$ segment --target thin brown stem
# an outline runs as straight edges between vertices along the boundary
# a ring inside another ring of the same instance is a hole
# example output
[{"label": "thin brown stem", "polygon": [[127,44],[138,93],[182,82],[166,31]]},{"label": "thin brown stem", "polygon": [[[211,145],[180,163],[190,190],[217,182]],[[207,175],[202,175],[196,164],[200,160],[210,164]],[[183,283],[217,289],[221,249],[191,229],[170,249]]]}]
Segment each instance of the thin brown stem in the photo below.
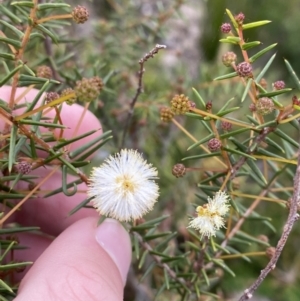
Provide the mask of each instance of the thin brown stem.
[{"label": "thin brown stem", "polygon": [[276,268],[276,264],[280,256],[288,238],[292,230],[294,223],[299,219],[299,215],[297,212],[297,208],[300,201],[300,155],[298,161],[296,172],[294,179],[294,193],[290,203],[290,209],[288,217],[284,227],[283,232],[279,240],[275,249],[275,252],[273,256],[270,260],[266,267],[262,270],[259,276],[255,281],[249,288],[245,290],[239,301],[244,301],[250,299],[255,291],[267,276],[270,272]]},{"label": "thin brown stem", "polygon": [[126,135],[134,112],[134,108],[138,98],[141,93],[142,93],[143,89],[143,82],[144,68],[144,64],[149,58],[153,58],[155,54],[157,54],[160,49],[165,49],[166,47],[165,45],[161,45],[157,44],[150,52],[146,54],[139,60],[140,68],[138,72],[138,86],[135,94],[130,104],[130,106],[125,124],[120,148],[124,147]]}]

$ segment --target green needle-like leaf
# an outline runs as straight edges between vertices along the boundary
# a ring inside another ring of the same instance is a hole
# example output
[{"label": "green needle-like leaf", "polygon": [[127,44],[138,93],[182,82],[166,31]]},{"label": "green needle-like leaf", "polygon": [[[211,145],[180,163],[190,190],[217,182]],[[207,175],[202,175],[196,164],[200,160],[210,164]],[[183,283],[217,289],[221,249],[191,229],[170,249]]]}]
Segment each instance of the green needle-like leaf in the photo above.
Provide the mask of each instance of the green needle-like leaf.
[{"label": "green needle-like leaf", "polygon": [[25,34],[14,26],[3,20],[0,20],[0,24],[1,23],[12,31],[17,35],[19,39],[22,39],[24,35]]},{"label": "green needle-like leaf", "polygon": [[251,87],[253,80],[254,79],[249,78],[247,82],[247,84],[244,91],[241,99],[241,103],[244,102],[244,101],[246,98]]},{"label": "green needle-like leaf", "polygon": [[146,249],[143,253],[139,262],[139,268],[140,270],[143,266],[145,262],[147,255],[148,257],[149,251],[147,250]]},{"label": "green needle-like leaf", "polygon": [[82,208],[86,206],[93,198],[94,197],[89,197],[91,198],[88,198],[84,200],[71,210],[68,214],[70,216],[77,212],[78,211]]},{"label": "green needle-like leaf", "polygon": [[237,154],[250,159],[252,160],[256,160],[257,159],[248,154],[242,152],[235,149],[234,149],[227,147],[223,147],[222,149],[227,151],[228,152],[235,154]]},{"label": "green needle-like leaf", "polygon": [[160,287],[157,292],[155,296],[155,299],[153,300],[159,300],[157,298],[164,292],[167,287],[167,284],[164,282]]},{"label": "green needle-like leaf", "polygon": [[202,106],[202,108],[205,108],[206,107],[206,103],[205,102],[199,93],[195,88],[192,88],[193,91],[197,98],[200,102]]},{"label": "green needle-like leaf", "polygon": [[59,128],[66,129],[67,127],[63,125],[59,124],[48,123],[35,121],[26,119],[21,119],[23,120],[18,121],[22,124],[35,125],[50,128]]},{"label": "green needle-like leaf", "polygon": [[173,233],[169,231],[167,232],[159,233],[151,235],[147,234],[144,238],[146,242],[147,241],[153,240],[158,238],[167,236]]},{"label": "green needle-like leaf", "polygon": [[240,109],[240,107],[234,107],[223,111],[219,111],[216,115],[220,117],[224,116]]},{"label": "green needle-like leaf", "polygon": [[15,125],[13,125],[11,130],[10,143],[9,151],[8,162],[8,168],[9,172],[11,172],[13,164],[15,163],[15,154],[16,156],[15,149],[15,145],[17,137],[18,127]]},{"label": "green needle-like leaf", "polygon": [[17,263],[9,263],[4,265],[0,265],[0,271],[3,271],[13,269],[19,268],[26,267],[33,264],[33,262],[19,262]]},{"label": "green needle-like leaf", "polygon": [[270,245],[269,243],[261,240],[248,234],[244,232],[239,230],[240,231],[237,231],[236,235],[239,237],[243,238],[247,240],[249,240],[249,242],[255,242],[264,246],[269,247]]},{"label": "green needle-like leaf", "polygon": [[15,58],[15,55],[8,53],[0,53],[0,58],[4,58],[6,60],[13,60],[14,62]]},{"label": "green needle-like leaf", "polygon": [[218,41],[226,43],[238,44],[241,40],[239,37],[232,36],[228,36],[224,39],[221,39]]},{"label": "green needle-like leaf", "polygon": [[79,158],[78,156],[76,160],[80,161],[84,161],[85,160],[90,156],[93,154],[104,145],[110,140],[114,137],[112,136],[110,136],[108,137],[100,142],[101,143],[94,145],[96,146],[92,148],[88,151],[86,152],[81,156]]},{"label": "green needle-like leaf", "polygon": [[274,132],[274,134],[275,134],[292,145],[297,148],[299,147],[299,143],[290,137],[289,135],[282,131],[278,128],[276,128]]},{"label": "green needle-like leaf", "polygon": [[22,65],[19,65],[15,68],[7,75],[0,81],[0,87],[4,85],[5,84],[7,84],[10,79],[23,67],[23,63]]},{"label": "green needle-like leaf", "polygon": [[72,143],[82,139],[83,138],[87,137],[97,132],[98,131],[100,130],[98,129],[99,130],[94,130],[87,132],[81,135],[71,139],[59,143],[53,147],[53,150],[57,151],[59,149]]},{"label": "green needle-like leaf", "polygon": [[[13,292],[12,288],[1,279],[0,280],[0,287],[1,287],[5,290],[9,291],[9,292],[13,293]],[[9,299],[5,299],[3,300],[7,300]]]},{"label": "green needle-like leaf", "polygon": [[71,159],[72,159],[88,150],[89,148],[93,146],[100,141],[105,139],[110,135],[112,131],[107,131],[98,137],[94,139],[88,143],[80,147],[75,150],[72,151],[69,155]]},{"label": "green needle-like leaf", "polygon": [[5,42],[3,43],[11,45],[18,49],[20,49],[22,46],[20,41],[18,41],[8,38],[0,36],[0,42]]},{"label": "green needle-like leaf", "polygon": [[230,137],[233,137],[241,133],[243,133],[247,131],[251,131],[250,130],[249,128],[240,128],[240,129],[228,132],[220,135],[220,138],[223,139]]},{"label": "green needle-like leaf", "polygon": [[177,235],[177,233],[175,232],[171,234],[167,237],[165,237],[163,241],[155,246],[155,250],[160,251],[161,251],[165,248],[166,248],[169,242],[174,239]]},{"label": "green needle-like leaf", "polygon": [[223,268],[223,269],[234,277],[235,277],[235,273],[225,264],[223,260],[217,259],[211,259],[211,261],[215,263],[217,265]]},{"label": "green needle-like leaf", "polygon": [[265,66],[256,78],[256,82],[260,82],[260,81],[264,76],[265,74],[268,70],[276,56],[276,54],[274,54],[269,60]]},{"label": "green needle-like leaf", "polygon": [[264,97],[272,97],[282,94],[289,92],[293,90],[292,88],[287,88],[279,90],[263,93],[260,93],[258,96],[259,98]]},{"label": "green needle-like leaf", "polygon": [[30,104],[25,112],[25,113],[29,112],[33,110],[40,99],[45,91],[47,90],[50,84],[50,82],[48,79],[41,88]]},{"label": "green needle-like leaf", "polygon": [[242,25],[242,29],[245,30],[257,27],[263,26],[268,24],[272,22],[273,21],[265,20],[263,21],[258,21],[245,24]]},{"label": "green needle-like leaf", "polygon": [[29,75],[21,74],[20,77],[20,82],[25,83],[26,85],[43,84],[49,81],[50,83],[59,84],[60,84],[60,82],[52,79],[50,80],[49,80],[46,78],[36,77]]},{"label": "green needle-like leaf", "polygon": [[41,229],[38,227],[21,227],[17,226],[13,228],[8,228],[0,229],[0,235],[9,235],[22,232],[26,232],[37,231]]},{"label": "green needle-like leaf", "polygon": [[134,226],[130,229],[133,231],[138,231],[147,229],[152,228],[157,225],[161,223],[161,222],[167,218],[169,218],[169,215],[163,215],[163,216],[153,219],[137,226]]},{"label": "green needle-like leaf", "polygon": [[205,143],[206,142],[215,137],[215,135],[213,134],[211,134],[207,136],[199,141],[198,141],[190,146],[191,147],[188,147],[187,151],[189,151],[198,146]]},{"label": "green needle-like leaf", "polygon": [[234,17],[229,9],[226,9],[226,12],[235,28],[237,29],[238,27],[238,25]]},{"label": "green needle-like leaf", "polygon": [[237,76],[238,75],[237,72],[234,72],[224,75],[214,78],[214,81],[226,79],[232,78]]},{"label": "green needle-like leaf", "polygon": [[279,151],[283,153],[285,153],[284,149],[277,143],[273,140],[268,137],[266,137],[265,140],[267,143],[269,145],[275,148]]},{"label": "green needle-like leaf", "polygon": [[241,50],[248,50],[252,48],[260,45],[262,43],[259,41],[253,41],[251,42],[250,42],[243,44],[241,48],[243,49]]},{"label": "green needle-like leaf", "polygon": [[246,256],[241,254],[240,251],[239,251],[235,249],[231,246],[228,246],[227,244],[226,248],[229,252],[230,251],[231,254],[238,254],[240,255],[240,259],[241,258],[250,263],[251,263],[251,259],[250,258]]},{"label": "green needle-like leaf", "polygon": [[69,8],[70,8],[70,5],[65,3],[41,3],[43,4],[38,4],[37,8],[39,11],[48,9]]},{"label": "green needle-like leaf", "polygon": [[256,53],[256,54],[249,58],[249,62],[252,63],[255,61],[270,50],[277,46],[277,43],[270,45],[267,47]]},{"label": "green needle-like leaf", "polygon": [[165,284],[167,289],[171,288],[170,287],[169,281],[169,277],[168,273],[166,269],[164,269],[164,280],[165,280],[164,284]]},{"label": "green needle-like leaf", "polygon": [[300,82],[298,77],[296,73],[290,64],[288,60],[284,59],[285,65],[286,63],[287,68],[293,79],[298,89],[299,91],[300,89]]},{"label": "green needle-like leaf", "polygon": [[257,177],[258,178],[254,178],[256,179],[258,183],[260,183],[263,188],[267,183],[267,181],[261,171],[258,167],[253,161],[249,160],[248,159],[247,163],[250,168],[254,173]]},{"label": "green needle-like leaf", "polygon": [[14,22],[18,24],[21,24],[22,22],[23,21],[19,18],[11,11],[2,4],[0,4],[0,11],[6,16]]},{"label": "green needle-like leaf", "polygon": [[214,152],[212,153],[201,154],[199,155],[191,156],[183,158],[181,161],[185,161],[190,160],[199,159],[211,157],[217,156],[221,156],[221,152]]},{"label": "green needle-like leaf", "polygon": [[23,7],[33,8],[34,7],[34,3],[31,1],[16,1],[11,3],[12,6]]},{"label": "green needle-like leaf", "polygon": [[44,26],[40,24],[39,24],[35,27],[42,32],[47,36],[49,36],[52,40],[53,42],[57,44],[58,42],[58,37],[51,31]]}]

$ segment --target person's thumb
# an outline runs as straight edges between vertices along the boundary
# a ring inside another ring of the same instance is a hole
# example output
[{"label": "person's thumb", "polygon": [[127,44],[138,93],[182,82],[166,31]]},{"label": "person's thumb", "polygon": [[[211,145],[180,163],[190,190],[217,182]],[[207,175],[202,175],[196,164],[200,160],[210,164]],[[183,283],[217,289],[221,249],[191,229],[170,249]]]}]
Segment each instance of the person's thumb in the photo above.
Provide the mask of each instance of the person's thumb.
[{"label": "person's thumb", "polygon": [[131,260],[131,248],[129,235],[123,227],[117,222],[111,219],[107,219],[97,228],[97,218],[85,218],[73,224],[54,240],[44,253],[39,257],[22,281],[15,301],[41,300],[46,301],[54,300],[57,301],[62,300],[67,301],[71,300],[98,301],[104,300],[115,301],[123,300],[123,290],[126,280],[127,274]]}]

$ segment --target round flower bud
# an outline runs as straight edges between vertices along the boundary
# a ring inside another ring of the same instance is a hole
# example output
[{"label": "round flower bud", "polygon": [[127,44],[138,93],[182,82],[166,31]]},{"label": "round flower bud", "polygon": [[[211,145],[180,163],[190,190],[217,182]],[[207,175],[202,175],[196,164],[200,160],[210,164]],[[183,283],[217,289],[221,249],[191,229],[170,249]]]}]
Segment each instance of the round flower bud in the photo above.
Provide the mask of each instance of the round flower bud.
[{"label": "round flower bud", "polygon": [[52,69],[49,67],[45,65],[41,65],[43,66],[38,66],[37,69],[36,73],[37,77],[51,79],[52,77]]},{"label": "round flower bud", "polygon": [[236,22],[240,25],[242,25],[245,18],[245,16],[241,11],[239,14],[234,17]]},{"label": "round flower bud", "polygon": [[86,22],[87,21],[89,17],[89,13],[87,9],[85,7],[78,5],[73,10],[71,14],[73,19],[77,24],[81,24]]},{"label": "round flower bud", "polygon": [[179,95],[175,95],[171,101],[171,109],[175,114],[176,115],[184,114],[189,111],[191,103],[190,102],[188,98],[183,94]]},{"label": "round flower bud", "polygon": [[160,110],[160,116],[161,120],[165,122],[169,122],[173,119],[174,115],[174,114],[171,109],[172,108],[166,107],[162,107]]},{"label": "round flower bud", "polygon": [[[76,92],[71,88],[67,88],[65,89],[61,92],[61,96],[65,96]],[[77,99],[75,95],[74,97],[72,97],[66,100],[66,103],[69,105],[71,105],[76,102]]]},{"label": "round flower bud", "polygon": [[56,92],[46,92],[46,94],[45,103],[47,104],[53,101],[54,100],[59,98],[59,94]]},{"label": "round flower bud", "polygon": [[243,63],[238,64],[236,68],[236,70],[239,76],[242,77],[251,77],[252,75],[252,67],[250,63],[246,62],[241,62]]},{"label": "round flower bud", "polygon": [[227,67],[233,66],[232,65],[232,63],[235,63],[237,57],[235,53],[233,52],[229,52],[225,53],[222,57],[222,63]]},{"label": "round flower bud", "polygon": [[262,78],[259,83],[264,89],[267,89],[267,86],[268,84],[265,78]]},{"label": "round flower bud", "polygon": [[196,108],[196,103],[192,101],[189,101],[189,105],[190,109]]},{"label": "round flower bud", "polygon": [[178,163],[180,164],[175,164],[172,169],[172,173],[175,177],[180,178],[178,177],[183,177],[186,173],[186,167],[182,164]]},{"label": "round flower bud", "polygon": [[21,162],[18,162],[14,167],[15,171],[20,174],[24,174],[25,175],[31,172],[32,168],[32,165],[29,163],[25,161]]},{"label": "round flower bud", "polygon": [[262,234],[257,237],[257,238],[262,241],[268,243],[269,242],[269,238],[265,235]]},{"label": "round flower bud", "polygon": [[277,248],[272,247],[268,247],[266,250],[266,254],[269,259],[270,259],[275,255],[276,249]]},{"label": "round flower bud", "polygon": [[209,140],[208,143],[208,147],[210,151],[215,152],[213,151],[217,151],[221,148],[222,144],[220,140],[216,138],[213,138]]},{"label": "round flower bud", "polygon": [[253,103],[252,102],[249,106],[249,110],[252,112],[255,112],[256,110],[256,105]]},{"label": "round flower bud", "polygon": [[277,90],[281,90],[285,88],[285,82],[283,81],[279,81],[281,80],[274,82],[273,85],[274,89]]},{"label": "round flower bud", "polygon": [[95,76],[90,79],[92,83],[93,82],[95,85],[96,86],[97,86],[99,90],[99,92],[102,90],[104,85],[102,79],[100,77],[96,76]]},{"label": "round flower bud", "polygon": [[208,111],[212,109],[212,101],[208,101],[206,104],[206,110]]},{"label": "round flower bud", "polygon": [[232,126],[232,124],[231,123],[226,121],[222,121],[221,124],[221,126],[224,131],[228,131],[231,130]]},{"label": "round flower bud", "polygon": [[259,114],[264,115],[270,114],[275,108],[275,106],[273,102],[270,98],[266,97],[263,97],[258,100],[256,104],[256,110]]},{"label": "round flower bud", "polygon": [[80,101],[89,102],[90,102],[97,98],[98,95],[100,91],[99,86],[99,82],[94,79],[96,78],[89,78],[91,79],[83,78],[82,79],[82,80],[76,82],[75,91],[77,97]]},{"label": "round flower bud", "polygon": [[221,26],[221,32],[224,33],[229,33],[231,30],[231,24],[229,23],[223,23]]}]

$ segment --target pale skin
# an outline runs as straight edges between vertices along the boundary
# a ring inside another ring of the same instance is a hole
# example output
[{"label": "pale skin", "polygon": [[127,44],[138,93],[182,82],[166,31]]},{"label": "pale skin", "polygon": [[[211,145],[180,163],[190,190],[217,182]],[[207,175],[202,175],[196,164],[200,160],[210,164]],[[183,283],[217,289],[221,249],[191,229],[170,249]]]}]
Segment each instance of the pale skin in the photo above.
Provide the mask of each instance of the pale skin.
[{"label": "pale skin", "polygon": [[[116,221],[109,219],[97,227],[99,216],[95,210],[89,209],[83,209],[71,216],[67,214],[86,197],[83,193],[78,193],[69,198],[63,194],[58,194],[46,199],[40,198],[27,201],[17,213],[10,218],[9,222],[17,222],[24,226],[39,226],[44,235],[29,233],[18,234],[21,245],[29,247],[25,250],[15,251],[14,258],[19,261],[34,261],[33,267],[28,268],[22,273],[17,275],[21,283],[18,294],[14,300],[19,301],[37,300],[50,301],[72,301],[76,300],[89,301],[100,301],[104,300],[115,301],[123,300],[123,291],[131,259],[131,248],[129,235],[123,227]],[[71,107],[64,105],[62,116],[63,123],[70,128],[65,133],[67,138],[71,137],[84,107],[75,104]],[[82,134],[91,130],[102,128],[95,115],[88,111],[85,117],[77,135]],[[44,190],[52,190],[61,186],[61,174],[58,172],[41,187]],[[31,172],[30,175],[39,175],[41,180],[51,171],[50,167],[42,167]],[[9,101],[11,87],[5,86],[0,88],[0,99]],[[30,101],[36,94],[38,90],[32,90],[24,97]],[[75,148],[94,138],[99,132],[80,143],[72,147]],[[77,188],[84,191],[87,185],[81,184]],[[0,131],[3,131],[4,123],[0,118]],[[22,184],[18,189],[26,189],[26,184]],[[22,92],[24,88],[19,88],[17,95]],[[71,176],[68,181],[72,180]]]}]

